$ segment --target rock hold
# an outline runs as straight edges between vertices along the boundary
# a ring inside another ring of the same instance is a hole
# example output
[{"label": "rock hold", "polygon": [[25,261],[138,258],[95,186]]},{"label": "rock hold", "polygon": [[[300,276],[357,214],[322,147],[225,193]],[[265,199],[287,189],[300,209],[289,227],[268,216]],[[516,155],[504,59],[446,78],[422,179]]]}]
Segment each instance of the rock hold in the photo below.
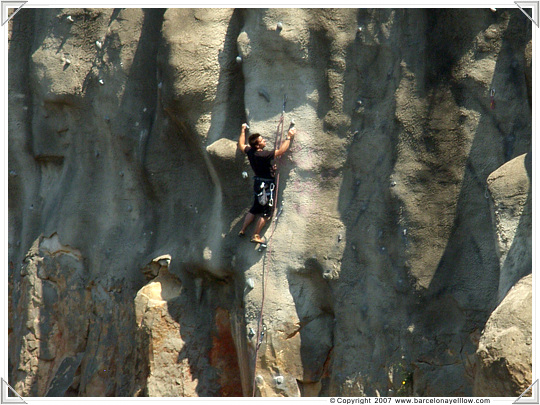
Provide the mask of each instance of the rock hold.
[{"label": "rock hold", "polygon": [[263,88],[262,88],[258,90],[258,92],[259,96],[263,97],[266,101],[266,102],[270,103],[271,99],[270,100],[270,96],[267,90]]},{"label": "rock hold", "polygon": [[143,267],[142,271],[148,281],[154,279],[159,275],[161,270],[170,268],[171,256],[167,254],[166,255],[162,255],[155,258],[149,263]]}]

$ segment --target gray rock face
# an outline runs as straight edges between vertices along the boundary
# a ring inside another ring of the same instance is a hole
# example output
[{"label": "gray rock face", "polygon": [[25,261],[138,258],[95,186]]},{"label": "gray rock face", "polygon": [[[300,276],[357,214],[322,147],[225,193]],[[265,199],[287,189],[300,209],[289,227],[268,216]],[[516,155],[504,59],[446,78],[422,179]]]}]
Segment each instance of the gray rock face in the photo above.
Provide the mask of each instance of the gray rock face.
[{"label": "gray rock face", "polygon": [[[23,9],[9,22],[9,312],[10,383],[20,395],[141,396],[203,396],[472,395],[477,384],[472,371],[480,335],[493,309],[531,266],[530,177],[522,169],[531,150],[531,23],[519,10],[455,9]],[[272,149],[285,106],[284,126],[294,119],[298,132],[288,152],[279,160],[278,220],[270,222],[264,232],[271,241],[263,252],[237,234],[253,197],[248,160],[235,147],[242,122],[249,122],[251,132],[261,132]]]},{"label": "gray rock face", "polygon": [[532,198],[531,181],[532,171],[530,155],[521,155],[502,166],[489,176],[487,180],[493,203],[493,215],[497,229],[501,269],[499,285],[498,302],[502,301],[509,289],[525,275],[532,271]]},{"label": "gray rock face", "polygon": [[498,301],[502,301],[491,315],[482,333],[476,354],[474,388],[475,395],[484,396],[519,396],[532,384],[532,274],[532,215],[531,164],[530,155],[522,155],[506,163],[490,175],[487,180],[493,203],[492,212],[497,231],[497,237],[500,254],[500,276]]}]

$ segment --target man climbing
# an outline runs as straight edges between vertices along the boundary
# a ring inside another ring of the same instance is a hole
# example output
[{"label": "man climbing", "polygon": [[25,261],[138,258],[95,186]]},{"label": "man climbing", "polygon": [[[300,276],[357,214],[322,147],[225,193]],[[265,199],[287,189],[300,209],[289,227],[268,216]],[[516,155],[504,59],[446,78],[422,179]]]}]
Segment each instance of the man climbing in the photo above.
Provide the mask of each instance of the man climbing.
[{"label": "man climbing", "polygon": [[[266,141],[260,134],[256,133],[249,136],[248,140],[249,146],[245,141],[247,124],[243,124],[241,130],[238,143],[239,150],[246,154],[248,158],[255,175],[253,191],[254,190],[255,196],[253,205],[246,216],[241,231],[240,229],[239,236],[244,236],[246,229],[257,216],[258,218],[251,242],[258,243],[265,243],[265,239],[260,236],[260,234],[267,221],[272,215],[274,206],[270,204],[270,200],[274,198],[271,194],[275,189],[275,165],[273,165],[272,160],[281,156],[288,150],[290,144],[296,133],[296,128],[289,129],[288,134],[279,149],[275,149],[271,151],[265,151]],[[270,199],[267,198],[270,192]]]}]

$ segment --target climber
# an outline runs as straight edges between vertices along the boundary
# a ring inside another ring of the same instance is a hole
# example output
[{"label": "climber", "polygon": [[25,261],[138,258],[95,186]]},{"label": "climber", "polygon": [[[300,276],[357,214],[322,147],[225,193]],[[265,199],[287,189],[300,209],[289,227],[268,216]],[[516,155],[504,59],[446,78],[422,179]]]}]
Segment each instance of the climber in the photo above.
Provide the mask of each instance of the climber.
[{"label": "climber", "polygon": [[276,167],[272,162],[272,160],[281,156],[288,150],[290,144],[296,133],[296,128],[289,129],[287,137],[280,147],[270,151],[265,151],[266,141],[260,134],[255,133],[249,136],[248,140],[249,146],[245,141],[247,124],[243,124],[241,130],[238,143],[238,147],[241,152],[247,154],[251,166],[255,175],[253,188],[255,195],[253,206],[246,215],[242,228],[239,233],[239,236],[244,236],[246,229],[257,216],[259,217],[257,221],[251,242],[256,243],[265,243],[265,239],[260,236],[260,234],[267,221],[272,215],[274,206],[270,202],[274,198],[271,194],[275,189],[275,175]]}]

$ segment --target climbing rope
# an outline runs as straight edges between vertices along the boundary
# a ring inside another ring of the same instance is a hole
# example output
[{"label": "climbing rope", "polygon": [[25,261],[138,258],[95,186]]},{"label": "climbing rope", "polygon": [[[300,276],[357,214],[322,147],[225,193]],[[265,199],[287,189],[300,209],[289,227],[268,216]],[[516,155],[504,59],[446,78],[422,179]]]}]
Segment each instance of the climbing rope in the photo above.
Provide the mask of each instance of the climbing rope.
[{"label": "climbing rope", "polygon": [[[266,260],[271,261],[272,249],[270,243],[275,231],[281,210],[278,210],[272,224],[272,230],[267,240],[267,250],[264,255],[263,260],[262,288],[261,307],[258,321],[256,337],[257,337],[254,359],[252,391],[252,397],[255,397],[256,379],[256,372],[258,355],[259,349],[263,341],[266,330],[266,328],[263,322],[263,316],[266,287]],[[284,129],[284,117],[287,98],[285,94],[284,99],[282,113],[277,127],[274,148],[274,154],[281,146]],[[276,159],[275,167],[276,165],[275,174],[276,181],[274,202],[275,204],[273,208],[275,211],[278,204],[279,178],[279,163],[281,156]]]}]

